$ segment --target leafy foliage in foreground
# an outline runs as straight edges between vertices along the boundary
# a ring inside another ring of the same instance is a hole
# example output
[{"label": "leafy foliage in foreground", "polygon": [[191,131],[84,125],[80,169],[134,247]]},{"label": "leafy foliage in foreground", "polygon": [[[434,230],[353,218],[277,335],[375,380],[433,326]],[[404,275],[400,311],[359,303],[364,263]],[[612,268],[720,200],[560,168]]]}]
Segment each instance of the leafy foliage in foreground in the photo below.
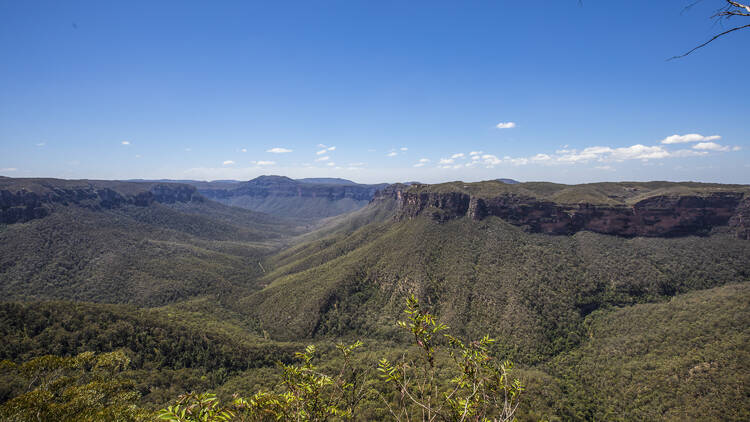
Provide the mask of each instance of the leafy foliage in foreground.
[{"label": "leafy foliage in foreground", "polygon": [[[218,387],[231,375],[253,368],[273,366],[278,361],[290,362],[298,345],[267,341],[231,325],[226,312],[221,323],[206,317],[192,319],[191,314],[170,310],[140,310],[130,306],[64,302],[43,302],[39,303],[0,303],[0,359],[23,361],[49,354],[71,357],[84,352],[106,353],[120,350],[131,359],[128,375],[135,380],[147,401],[158,402],[185,389]],[[18,393],[20,387],[12,382],[0,383],[0,401]]]},{"label": "leafy foliage in foreground", "polygon": [[73,357],[60,357],[49,355],[33,359],[20,365],[4,360],[0,365],[0,371],[12,374],[14,378],[23,380],[29,391],[6,402],[0,407],[0,419],[7,422],[46,421],[74,422],[83,421],[146,421],[150,413],[136,407],[140,395],[135,391],[133,382],[122,377],[121,373],[129,364],[129,360],[122,351],[96,355],[92,352],[86,352]]},{"label": "leafy foliage in foreground", "polygon": [[389,398],[375,388],[367,388],[373,381],[365,379],[351,368],[349,359],[353,351],[362,345],[359,341],[349,346],[343,345],[336,346],[343,355],[343,366],[336,375],[321,373],[313,363],[314,346],[310,346],[296,356],[303,362],[299,365],[281,365],[284,381],[272,391],[260,391],[248,398],[235,397],[231,404],[223,405],[210,393],[183,395],[172,405],[161,411],[160,418],[172,422],[254,421],[277,420],[317,421],[334,420],[359,420],[357,405],[369,394],[378,394],[386,406],[391,417],[398,421],[420,420],[425,421],[510,421],[515,419],[519,396],[523,388],[518,380],[510,380],[512,365],[508,361],[498,364],[491,358],[486,347],[493,340],[488,337],[466,344],[454,337],[446,334],[451,356],[456,364],[454,377],[449,381],[448,388],[436,376],[435,356],[441,340],[435,335],[449,328],[437,321],[433,315],[421,309],[417,300],[412,295],[407,302],[408,321],[398,324],[412,333],[415,344],[420,351],[418,359],[402,358],[394,364],[382,358],[378,365],[379,376],[396,390]]}]

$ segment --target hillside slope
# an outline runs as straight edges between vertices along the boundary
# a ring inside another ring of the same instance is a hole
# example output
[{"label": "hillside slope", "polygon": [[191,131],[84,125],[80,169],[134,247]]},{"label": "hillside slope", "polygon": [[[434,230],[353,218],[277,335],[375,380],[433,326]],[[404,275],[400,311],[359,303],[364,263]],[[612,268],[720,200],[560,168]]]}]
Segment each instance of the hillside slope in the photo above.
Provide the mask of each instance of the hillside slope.
[{"label": "hillside slope", "polygon": [[750,284],[744,282],[678,296],[665,303],[636,305],[608,312],[598,312],[586,320],[586,338],[581,347],[555,358],[551,365],[552,371],[561,382],[564,399],[558,412],[563,419],[628,421],[633,420],[723,420],[744,421],[750,419],[750,327]]},{"label": "hillside slope", "polygon": [[466,215],[448,219],[435,219],[427,212],[403,219],[398,199],[385,195],[368,206],[373,209],[389,204],[395,216],[297,245],[266,260],[264,266],[268,272],[258,281],[267,287],[242,299],[238,310],[258,319],[264,328],[279,338],[315,337],[333,335],[355,335],[388,338],[406,295],[413,292],[460,333],[474,337],[488,332],[503,339],[504,351],[525,362],[537,362],[576,346],[583,336],[582,323],[586,315],[600,308],[666,300],[676,294],[750,279],[750,242],[738,238],[728,228],[716,227],[710,236],[656,237],[623,237],[580,231],[571,236],[554,236],[529,232],[494,215],[478,220]]},{"label": "hillside slope", "polygon": [[205,199],[190,185],[56,180],[52,179],[3,179],[0,188],[2,203],[0,210],[6,224],[0,226],[0,293],[9,300],[42,299],[66,299],[146,305],[158,305],[208,293],[226,293],[235,289],[247,288],[255,277],[262,272],[258,263],[261,257],[279,247],[284,239],[302,232],[296,222],[219,204]]}]

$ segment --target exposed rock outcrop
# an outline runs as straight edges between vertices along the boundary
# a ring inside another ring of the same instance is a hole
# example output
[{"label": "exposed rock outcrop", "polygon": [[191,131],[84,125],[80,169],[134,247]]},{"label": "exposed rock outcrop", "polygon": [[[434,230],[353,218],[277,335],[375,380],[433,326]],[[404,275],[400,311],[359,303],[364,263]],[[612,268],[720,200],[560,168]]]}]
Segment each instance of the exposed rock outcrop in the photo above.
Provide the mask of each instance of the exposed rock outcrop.
[{"label": "exposed rock outcrop", "polygon": [[110,209],[128,205],[144,207],[156,202],[171,204],[178,202],[204,201],[193,186],[174,184],[148,184],[105,182],[81,183],[74,187],[67,183],[56,184],[47,180],[43,182],[33,182],[25,181],[21,184],[0,186],[0,224],[10,224],[23,222],[48,216],[58,206],[75,205],[91,209]]},{"label": "exposed rock outcrop", "polygon": [[738,236],[745,239],[750,238],[750,198],[743,192],[715,192],[699,195],[657,195],[648,197],[629,205],[622,204],[614,205],[582,203],[572,204],[562,204],[529,196],[510,193],[489,197],[474,196],[464,192],[437,192],[421,189],[411,189],[402,185],[394,185],[377,193],[376,199],[390,197],[398,202],[397,219],[407,219],[426,214],[435,220],[442,221],[464,217],[479,221],[490,216],[495,216],[531,232],[561,235],[568,235],[584,230],[606,234],[630,237],[640,236],[655,237],[670,237],[692,235],[706,235],[714,228],[720,226],[733,226]]}]

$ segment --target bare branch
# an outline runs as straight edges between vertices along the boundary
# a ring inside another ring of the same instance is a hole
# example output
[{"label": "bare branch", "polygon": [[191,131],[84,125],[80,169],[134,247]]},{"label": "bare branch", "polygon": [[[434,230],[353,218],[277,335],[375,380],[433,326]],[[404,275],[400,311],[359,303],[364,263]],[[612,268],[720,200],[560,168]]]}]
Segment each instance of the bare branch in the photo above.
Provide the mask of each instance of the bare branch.
[{"label": "bare branch", "polygon": [[745,5],[731,0],[725,0],[729,3],[734,6],[738,8],[745,9],[749,14],[750,12],[750,6]]},{"label": "bare branch", "polygon": [[750,23],[742,26],[736,27],[716,35],[707,41],[683,54],[682,55],[674,56],[668,59],[668,61],[671,60],[684,57],[701,48],[707,45],[718,38],[734,31],[750,27]]}]

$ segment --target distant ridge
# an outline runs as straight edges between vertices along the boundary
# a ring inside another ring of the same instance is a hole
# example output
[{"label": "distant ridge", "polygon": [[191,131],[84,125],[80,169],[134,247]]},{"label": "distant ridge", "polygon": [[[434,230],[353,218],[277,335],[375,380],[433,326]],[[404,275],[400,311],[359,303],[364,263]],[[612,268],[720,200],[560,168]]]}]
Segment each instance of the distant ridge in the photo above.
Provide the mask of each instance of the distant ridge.
[{"label": "distant ridge", "polygon": [[324,184],[343,185],[357,185],[357,183],[347,179],[339,178],[304,178],[300,179],[295,179],[298,181],[304,183]]},{"label": "distant ridge", "polygon": [[264,175],[245,182],[233,183],[199,182],[194,185],[202,195],[225,204],[279,216],[309,219],[317,219],[331,217],[357,210],[368,204],[378,190],[388,185],[384,184],[358,184],[349,180],[337,178],[308,178],[297,180],[278,175]]},{"label": "distant ridge", "polygon": [[513,179],[504,178],[500,178],[498,179],[494,179],[496,180],[503,183],[508,184],[518,184],[522,183],[518,181]]}]

